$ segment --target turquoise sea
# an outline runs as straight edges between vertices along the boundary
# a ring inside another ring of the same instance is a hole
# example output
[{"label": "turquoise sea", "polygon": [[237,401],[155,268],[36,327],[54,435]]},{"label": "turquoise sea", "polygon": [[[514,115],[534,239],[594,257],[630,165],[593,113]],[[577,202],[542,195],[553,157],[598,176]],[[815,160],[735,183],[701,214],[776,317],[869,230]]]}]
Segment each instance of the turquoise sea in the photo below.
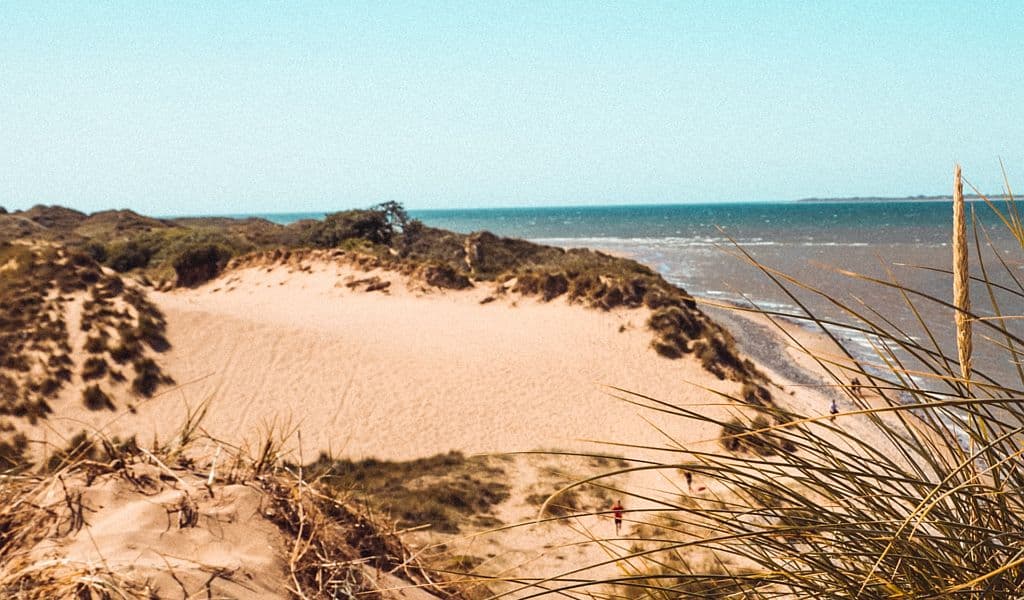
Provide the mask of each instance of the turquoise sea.
[{"label": "turquoise sea", "polygon": [[[849,271],[902,284],[943,301],[951,300],[951,278],[940,270],[950,267],[951,203],[946,201],[857,202],[767,202],[634,206],[438,210],[409,211],[428,225],[463,232],[484,230],[563,247],[588,247],[628,255],[659,270],[667,279],[706,301],[751,304],[785,313],[802,314],[805,309],[837,322],[852,323],[851,309],[876,321],[887,320],[918,341],[930,339],[901,293],[850,275]],[[1022,291],[1013,278],[1024,280],[1024,256],[990,208],[982,202],[971,202],[979,224],[979,236],[991,278],[1017,292]],[[933,335],[947,351],[952,347],[952,314],[949,309],[922,296],[910,296],[915,308],[931,326]],[[980,339],[978,367],[1003,376],[1011,369],[1003,352]],[[848,347],[863,358],[876,360],[872,337],[845,328],[834,329]],[[1024,301],[1016,292],[995,290],[994,296],[1005,314],[1024,314]],[[993,315],[989,292],[978,284],[972,291],[976,311],[982,316]],[[782,289],[777,282],[786,280],[777,274],[774,279],[749,263],[744,252],[776,272],[798,280]],[[258,215],[284,224],[303,218],[322,218],[323,214]],[[986,233],[1000,251],[1005,268],[986,246]],[[976,261],[972,274],[980,274]]]}]

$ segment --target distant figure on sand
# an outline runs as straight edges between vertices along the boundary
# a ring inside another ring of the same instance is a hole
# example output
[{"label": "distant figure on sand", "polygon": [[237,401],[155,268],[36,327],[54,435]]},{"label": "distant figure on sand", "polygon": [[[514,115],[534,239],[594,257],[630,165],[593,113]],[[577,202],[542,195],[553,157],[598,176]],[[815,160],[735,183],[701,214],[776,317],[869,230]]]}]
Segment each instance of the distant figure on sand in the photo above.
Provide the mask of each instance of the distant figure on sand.
[{"label": "distant figure on sand", "polygon": [[624,508],[620,500],[618,500],[612,505],[611,509],[613,513],[616,531],[616,535],[619,535],[623,517]]},{"label": "distant figure on sand", "polygon": [[685,475],[688,489],[692,494],[692,475],[690,472],[686,472]]},{"label": "distant figure on sand", "polygon": [[831,402],[829,411],[831,416],[829,420],[834,421],[836,415],[839,411],[836,400],[833,398]]},{"label": "distant figure on sand", "polygon": [[858,378],[854,377],[851,381],[851,388],[854,395],[858,398],[863,399],[863,392],[862,385]]}]

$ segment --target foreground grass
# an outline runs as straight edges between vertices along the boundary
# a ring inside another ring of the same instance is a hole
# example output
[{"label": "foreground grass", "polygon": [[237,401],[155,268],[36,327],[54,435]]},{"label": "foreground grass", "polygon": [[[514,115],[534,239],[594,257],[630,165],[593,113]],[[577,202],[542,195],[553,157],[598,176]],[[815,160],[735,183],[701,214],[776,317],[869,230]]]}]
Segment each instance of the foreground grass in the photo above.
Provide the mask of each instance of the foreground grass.
[{"label": "foreground grass", "polygon": [[[399,538],[390,522],[364,510],[350,489],[326,483],[287,466],[281,459],[281,441],[268,435],[253,454],[199,434],[201,416],[192,415],[172,444],[145,449],[133,439],[122,441],[82,433],[69,441],[66,447],[52,453],[45,465],[23,465],[20,474],[6,473],[0,480],[0,596],[19,600],[202,597],[248,597],[259,590],[276,598],[400,598],[399,588],[421,588],[437,597],[462,597],[443,575],[427,569]],[[173,551],[207,538],[216,540],[221,559],[230,567],[205,564],[216,558],[174,555]],[[131,513],[137,522],[124,523],[124,536],[104,530],[93,533],[95,521],[110,520],[110,502]],[[272,565],[249,555],[251,539],[240,540],[224,533],[227,527],[247,527],[247,538],[260,539],[273,554]],[[168,523],[148,529],[145,512],[166,510]],[[90,539],[88,555],[73,554],[76,540]],[[237,503],[239,498],[253,498],[259,510],[247,509]],[[117,552],[126,543],[138,555],[134,561]],[[283,582],[255,569],[282,571]],[[219,448],[213,456],[203,453],[213,447]],[[139,539],[127,537],[137,530]]]}]

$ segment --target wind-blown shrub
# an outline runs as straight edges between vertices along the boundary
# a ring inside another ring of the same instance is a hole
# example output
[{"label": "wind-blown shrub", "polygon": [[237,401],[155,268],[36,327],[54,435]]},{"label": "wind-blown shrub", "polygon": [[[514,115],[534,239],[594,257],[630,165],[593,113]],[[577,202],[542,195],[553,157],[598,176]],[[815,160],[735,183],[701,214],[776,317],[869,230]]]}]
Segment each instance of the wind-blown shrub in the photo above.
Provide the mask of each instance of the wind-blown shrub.
[{"label": "wind-blown shrub", "polygon": [[336,247],[346,240],[357,238],[364,239],[374,243],[386,245],[391,241],[393,234],[392,226],[383,211],[368,209],[366,210],[355,210],[333,213],[326,216],[323,221],[313,224],[305,233],[303,240],[307,244],[315,247],[328,248]]}]

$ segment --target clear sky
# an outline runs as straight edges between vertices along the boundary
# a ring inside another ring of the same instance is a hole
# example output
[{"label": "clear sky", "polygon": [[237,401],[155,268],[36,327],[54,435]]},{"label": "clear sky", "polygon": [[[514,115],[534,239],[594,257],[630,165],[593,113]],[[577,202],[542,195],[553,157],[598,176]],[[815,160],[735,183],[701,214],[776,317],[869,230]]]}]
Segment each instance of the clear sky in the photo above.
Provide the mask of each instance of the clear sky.
[{"label": "clear sky", "polygon": [[394,198],[413,208],[649,203],[948,193],[953,161],[962,161],[968,178],[989,189],[999,186],[999,157],[1024,189],[1024,5],[1020,2],[578,2],[455,3],[347,2],[199,2],[51,3],[25,0],[0,3],[0,204],[10,209],[55,202],[88,211],[124,207],[151,214],[316,211],[362,206]]}]

